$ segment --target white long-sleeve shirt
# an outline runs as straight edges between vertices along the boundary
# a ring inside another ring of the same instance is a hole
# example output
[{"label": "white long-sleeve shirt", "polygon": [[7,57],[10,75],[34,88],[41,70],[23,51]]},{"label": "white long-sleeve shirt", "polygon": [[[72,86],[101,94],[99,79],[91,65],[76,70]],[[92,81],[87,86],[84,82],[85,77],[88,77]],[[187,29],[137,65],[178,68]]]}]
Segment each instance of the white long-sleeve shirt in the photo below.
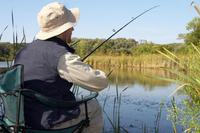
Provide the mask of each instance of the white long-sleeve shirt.
[{"label": "white long-sleeve shirt", "polygon": [[78,55],[74,54],[68,52],[60,57],[58,64],[58,67],[57,67],[60,77],[81,87],[88,90],[93,91],[99,91],[107,87],[108,83],[105,73],[99,70],[92,69],[90,66],[91,65],[85,64],[85,63],[81,61],[81,59]]}]

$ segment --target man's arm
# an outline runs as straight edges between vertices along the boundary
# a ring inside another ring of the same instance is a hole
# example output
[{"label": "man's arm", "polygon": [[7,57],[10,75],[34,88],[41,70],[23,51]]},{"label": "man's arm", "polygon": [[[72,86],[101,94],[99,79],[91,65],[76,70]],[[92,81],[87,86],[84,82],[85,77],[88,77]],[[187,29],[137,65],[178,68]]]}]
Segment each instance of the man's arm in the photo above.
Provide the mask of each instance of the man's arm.
[{"label": "man's arm", "polygon": [[57,67],[60,77],[81,87],[88,90],[93,91],[99,91],[107,87],[108,83],[105,73],[99,70],[95,70],[90,67],[90,65],[86,64],[85,63],[81,61],[81,59],[78,55],[74,54],[72,54],[68,52],[69,53],[67,53],[60,57],[58,64],[58,67]]}]

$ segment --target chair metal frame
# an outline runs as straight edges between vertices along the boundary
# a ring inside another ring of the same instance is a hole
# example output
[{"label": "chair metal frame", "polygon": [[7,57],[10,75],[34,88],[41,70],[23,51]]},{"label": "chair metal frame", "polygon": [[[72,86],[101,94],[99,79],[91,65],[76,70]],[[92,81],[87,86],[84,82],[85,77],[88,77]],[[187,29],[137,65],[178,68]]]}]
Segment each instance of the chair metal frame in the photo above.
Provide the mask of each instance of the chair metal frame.
[{"label": "chair metal frame", "polygon": [[[36,133],[38,131],[43,131],[43,133],[58,131],[63,129],[56,130],[50,129],[45,130],[37,129],[31,129],[20,125],[20,113],[22,96],[36,99],[37,100],[41,103],[51,107],[63,108],[67,108],[77,106],[81,104],[84,104],[85,108],[85,119],[81,120],[80,123],[76,124],[78,125],[78,128],[72,132],[76,131],[79,133],[81,133],[84,127],[88,127],[89,125],[90,120],[88,115],[88,111],[87,102],[92,99],[97,97],[98,96],[98,92],[92,93],[88,96],[87,96],[82,99],[75,101],[64,101],[58,100],[51,98],[45,96],[35,91],[29,89],[25,89],[23,84],[24,80],[23,75],[24,66],[22,65],[15,65],[0,73],[0,80],[2,75],[16,68],[17,67],[21,67],[21,74],[20,78],[21,82],[20,87],[9,92],[0,93],[0,97],[2,95],[16,95],[16,93],[19,93],[19,95],[17,103],[17,110],[16,123],[15,125],[6,127],[6,123],[4,121],[0,120],[1,122],[0,126],[5,133],[23,133],[27,131],[25,130],[29,130],[28,132],[32,133]],[[66,127],[68,128],[72,128],[76,126],[70,126],[72,127]],[[12,130],[10,132],[10,129],[14,129]]]}]

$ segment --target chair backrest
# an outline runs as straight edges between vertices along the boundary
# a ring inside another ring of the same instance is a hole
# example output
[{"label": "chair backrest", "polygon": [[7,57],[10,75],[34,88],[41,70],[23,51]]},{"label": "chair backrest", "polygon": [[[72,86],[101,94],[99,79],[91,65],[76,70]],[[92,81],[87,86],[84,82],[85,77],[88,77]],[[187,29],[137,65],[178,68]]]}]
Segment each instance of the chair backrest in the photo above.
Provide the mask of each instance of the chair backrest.
[{"label": "chair backrest", "polygon": [[23,66],[21,65],[16,65],[12,67],[5,71],[0,74],[0,94],[3,106],[2,106],[4,110],[3,111],[2,121],[7,125],[10,126],[15,126],[24,125],[24,115],[23,106],[24,108],[23,101],[23,95],[22,97],[21,92],[23,81]]},{"label": "chair backrest", "polygon": [[[95,98],[98,94],[88,96],[82,100],[81,100],[75,102],[59,101],[55,101],[55,99],[45,97],[38,93],[33,91],[34,90],[28,90],[23,88],[23,65],[16,65],[1,73],[0,74],[0,97],[2,101],[3,109],[4,114],[0,120],[0,125],[3,125],[8,127],[13,126],[15,127],[14,130],[8,130],[17,133],[24,131],[27,133],[71,133],[75,131],[81,132],[85,126],[87,126],[89,120],[88,116],[86,103],[93,98]],[[63,129],[45,130],[38,130],[25,127],[24,120],[24,104],[23,102],[24,96],[30,97],[36,99],[42,103],[50,106],[63,107],[69,108],[70,107],[68,104],[72,105],[70,106],[78,105],[82,103],[84,103],[86,108],[85,107],[86,115],[86,119],[81,120],[78,124]],[[1,113],[3,111],[1,110],[0,110]]]}]

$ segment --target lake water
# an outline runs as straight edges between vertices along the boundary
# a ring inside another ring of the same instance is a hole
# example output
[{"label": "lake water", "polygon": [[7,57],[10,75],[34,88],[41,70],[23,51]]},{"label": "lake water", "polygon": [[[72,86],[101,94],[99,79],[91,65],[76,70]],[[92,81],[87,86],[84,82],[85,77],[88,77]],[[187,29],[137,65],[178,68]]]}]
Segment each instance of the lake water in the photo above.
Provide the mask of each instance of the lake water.
[{"label": "lake water", "polygon": [[[98,99],[104,109],[104,133],[114,132],[114,127],[120,127],[116,125],[120,125],[122,132],[137,133],[142,133],[146,132],[150,133],[154,133],[158,131],[160,133],[169,133],[173,132],[172,124],[170,120],[167,119],[168,114],[167,110],[170,105],[170,99],[169,95],[177,88],[177,85],[175,84],[153,78],[154,76],[169,77],[174,76],[165,71],[157,70],[140,69],[138,70],[114,70],[110,77],[109,76],[110,83],[109,87],[100,92]],[[178,103],[184,96],[179,93],[178,95],[174,95]],[[4,68],[7,64],[0,62],[0,67],[4,66]],[[176,131],[181,132],[181,127],[178,127]],[[160,106],[161,102],[165,105]],[[161,111],[161,115],[159,118],[158,116]],[[117,101],[120,101],[120,104],[117,104]],[[104,70],[108,73],[109,71]]]},{"label": "lake water", "polygon": [[[113,112],[116,113],[116,111],[113,111],[114,107],[114,101],[121,93],[121,102],[118,115],[120,115],[120,126],[130,133],[142,133],[146,132],[151,133],[155,133],[157,129],[158,133],[169,133],[173,132],[172,123],[167,118],[168,114],[167,109],[169,108],[171,99],[170,95],[177,87],[177,85],[172,83],[155,79],[154,76],[169,77],[174,76],[164,71],[158,70],[151,70],[146,69],[142,70],[134,70],[128,71],[116,70],[111,76],[110,87],[101,92],[98,98],[103,107],[105,103],[104,109],[109,118],[105,114],[105,132],[113,132],[113,127],[111,123],[116,123],[116,115],[113,116]],[[178,102],[184,97],[180,94],[175,96],[176,101]],[[176,131],[181,132],[181,127],[178,127]],[[159,113],[161,109],[161,117],[157,119]],[[160,105],[161,103],[165,104],[161,107]],[[128,88],[125,91],[124,88]],[[104,102],[106,98],[106,103]],[[118,83],[118,85],[115,84]]]},{"label": "lake water", "polygon": [[[175,76],[165,71],[157,69],[156,70],[148,69],[135,69],[131,70],[114,70],[110,77],[109,76],[110,83],[109,87],[99,93],[98,99],[104,109],[104,133],[113,133],[115,128],[119,127],[118,124],[119,124],[121,128],[121,132],[128,133],[126,132],[133,133],[172,133],[173,131],[172,122],[167,118],[169,114],[167,110],[168,110],[171,105],[171,99],[170,94],[177,88],[176,84],[171,83],[161,80],[156,79],[155,76],[169,78]],[[179,93],[174,96],[178,104],[185,96]],[[182,127],[177,126],[177,133],[182,132]],[[117,98],[120,100],[120,105],[115,103],[117,103]],[[121,94],[121,100],[119,99]],[[109,71],[104,70],[108,73]],[[161,116],[159,116],[161,112]],[[160,105],[163,104],[163,106]]]},{"label": "lake water", "polygon": [[13,62],[7,62],[9,63],[5,62],[1,62],[0,60],[0,68],[5,68]]},{"label": "lake water", "polygon": [[3,67],[7,67],[7,63],[5,62],[0,62],[0,67],[2,68]]}]

